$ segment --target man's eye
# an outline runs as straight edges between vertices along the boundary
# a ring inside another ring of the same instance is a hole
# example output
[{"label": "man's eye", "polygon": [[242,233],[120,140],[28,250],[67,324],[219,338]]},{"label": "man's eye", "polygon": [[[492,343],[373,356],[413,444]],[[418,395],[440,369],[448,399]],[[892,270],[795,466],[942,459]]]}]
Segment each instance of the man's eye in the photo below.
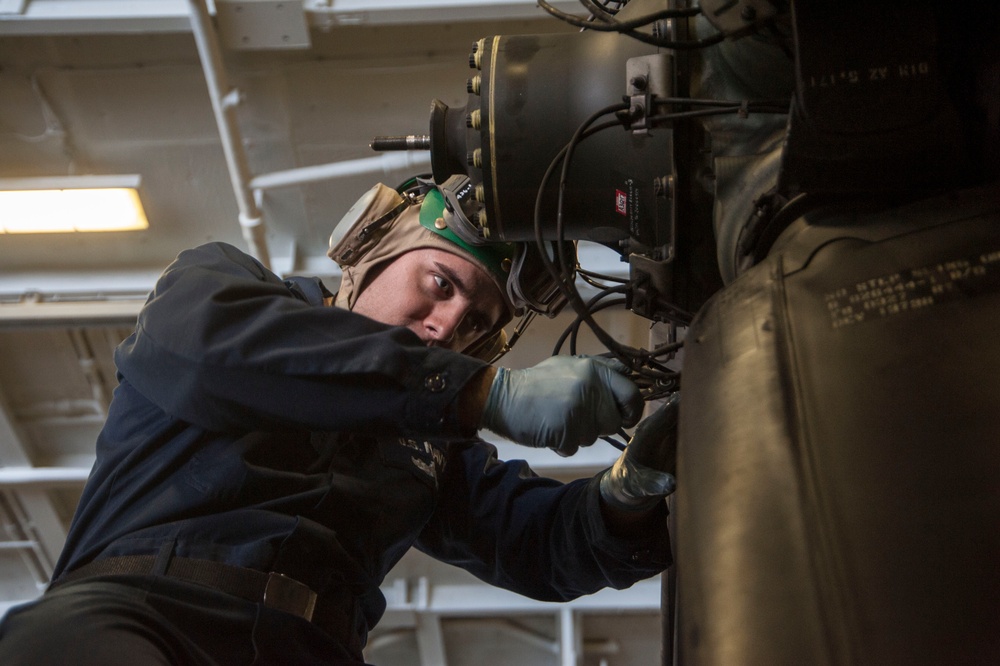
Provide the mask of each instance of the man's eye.
[{"label": "man's eye", "polygon": [[450,291],[450,284],[448,280],[439,275],[433,275],[434,279],[439,289],[446,291]]}]

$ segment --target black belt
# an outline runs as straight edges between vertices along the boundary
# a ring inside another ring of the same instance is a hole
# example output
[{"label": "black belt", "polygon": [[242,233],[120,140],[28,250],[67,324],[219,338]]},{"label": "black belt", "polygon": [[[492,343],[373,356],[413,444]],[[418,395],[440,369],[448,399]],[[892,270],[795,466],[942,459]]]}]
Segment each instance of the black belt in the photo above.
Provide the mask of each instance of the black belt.
[{"label": "black belt", "polygon": [[[267,573],[251,569],[229,565],[207,560],[172,557],[163,575],[207,586],[222,592],[312,621],[318,597],[313,590],[292,578],[276,572]],[[85,578],[109,575],[147,575],[153,573],[156,555],[132,555],[106,558],[94,561],[61,577],[53,583],[54,587]]]},{"label": "black belt", "polygon": [[205,560],[172,556],[164,572],[155,571],[156,555],[132,555],[100,559],[67,573],[52,583],[50,589],[72,582],[96,576],[135,575],[161,575],[202,585],[233,596],[306,619],[334,638],[361,661],[363,644],[353,621],[355,598],[345,589],[342,594],[326,593],[321,597],[304,584],[288,576],[275,572],[266,572]]}]

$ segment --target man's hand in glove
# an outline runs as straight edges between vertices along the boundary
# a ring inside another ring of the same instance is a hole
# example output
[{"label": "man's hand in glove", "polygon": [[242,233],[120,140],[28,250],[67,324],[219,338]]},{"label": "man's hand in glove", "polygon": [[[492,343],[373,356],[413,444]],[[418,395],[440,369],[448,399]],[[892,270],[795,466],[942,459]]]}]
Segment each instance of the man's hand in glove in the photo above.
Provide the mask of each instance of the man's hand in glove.
[{"label": "man's hand in glove", "polygon": [[657,411],[640,422],[629,444],[612,467],[604,473],[600,481],[600,491],[602,499],[611,508],[627,512],[646,512],[674,491],[676,484],[675,480],[677,445],[677,429],[680,400],[679,393],[675,393]]},{"label": "man's hand in glove", "polygon": [[641,417],[643,402],[638,388],[625,374],[627,367],[619,361],[598,357],[553,356],[533,367],[521,370],[499,368],[490,388],[481,419],[481,426],[521,444],[534,447],[550,447],[565,456],[572,455],[581,446],[589,446],[600,436],[614,433],[623,427],[632,427]]}]

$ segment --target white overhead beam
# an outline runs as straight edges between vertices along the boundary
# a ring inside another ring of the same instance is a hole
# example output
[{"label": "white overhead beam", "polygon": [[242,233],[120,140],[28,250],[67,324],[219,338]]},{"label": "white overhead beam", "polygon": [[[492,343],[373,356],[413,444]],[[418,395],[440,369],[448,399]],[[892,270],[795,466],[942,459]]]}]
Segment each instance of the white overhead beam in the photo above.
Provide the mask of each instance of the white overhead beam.
[{"label": "white overhead beam", "polygon": [[0,12],[0,34],[12,35],[141,33],[160,32],[186,32],[190,30],[188,12],[184,0],[28,0],[19,11]]},{"label": "white overhead beam", "polygon": [[[191,31],[187,0],[0,0],[0,34],[101,34],[124,33],[185,32]],[[531,0],[305,0],[304,5],[306,17],[313,26],[323,30],[339,26],[374,24],[400,24],[542,18],[548,15]],[[552,4],[564,11],[581,13],[577,0],[553,0]],[[214,2],[211,7],[214,16]]]},{"label": "white overhead beam", "polygon": [[0,489],[52,488],[61,487],[82,488],[89,477],[91,469],[82,467],[46,467],[9,466],[0,468]]},{"label": "white overhead beam", "polygon": [[155,266],[145,269],[120,268],[91,270],[4,271],[0,276],[0,307],[7,305],[11,300],[24,295],[30,295],[23,300],[41,299],[52,300],[51,296],[57,296],[60,301],[100,301],[136,299],[144,300],[152,288],[166,264]]},{"label": "white overhead beam", "polygon": [[144,301],[140,300],[106,301],[55,302],[43,303],[29,301],[4,304],[0,304],[0,328],[18,328],[41,325],[54,326],[118,325],[133,326]]},{"label": "white overhead beam", "polygon": [[431,613],[444,617],[450,616],[513,615],[557,612],[562,606],[582,612],[659,612],[660,606],[661,584],[658,576],[638,583],[624,590],[607,589],[562,604],[537,601],[512,592],[481,583],[435,583],[428,579],[419,581],[415,589],[427,591],[418,593],[415,600],[408,599],[405,593],[409,586],[397,579],[383,585],[382,590],[387,600],[387,619],[394,615],[400,615],[405,619],[415,613]]},{"label": "white overhead beam", "polygon": [[415,167],[424,167],[430,165],[430,154],[423,152],[411,153],[386,153],[370,157],[296,168],[283,171],[255,175],[250,179],[249,187],[255,190],[263,190],[294,186],[353,176],[374,174],[389,175],[394,171],[411,170]]},{"label": "white overhead beam", "polygon": [[[313,26],[324,29],[340,25],[390,24],[410,24],[419,23],[543,18],[549,16],[532,0],[306,0],[305,8]],[[564,11],[583,13],[578,0],[551,0],[551,4]]]}]

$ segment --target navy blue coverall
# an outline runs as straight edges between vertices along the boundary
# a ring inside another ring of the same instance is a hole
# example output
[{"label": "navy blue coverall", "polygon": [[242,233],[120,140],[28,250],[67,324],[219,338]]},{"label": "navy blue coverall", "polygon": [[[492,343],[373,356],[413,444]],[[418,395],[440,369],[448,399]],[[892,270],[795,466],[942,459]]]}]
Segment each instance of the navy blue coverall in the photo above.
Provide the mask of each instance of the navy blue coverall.
[{"label": "navy blue coverall", "polygon": [[[340,308],[322,306],[329,293],[318,279],[280,279],[231,245],[214,243],[181,253],[160,278],[138,318],[136,330],[115,352],[119,383],[97,446],[97,458],[54,574],[55,584],[40,601],[12,610],[0,630],[0,663],[67,663],[89,650],[96,663],[162,661],[166,663],[361,663],[365,638],[386,608],[379,586],[390,569],[412,545],[436,559],[462,567],[486,582],[539,600],[568,600],[607,587],[622,588],[662,571],[670,561],[664,508],[656,529],[633,540],[612,536],[601,519],[596,478],[564,483],[539,477],[522,461],[499,462],[495,448],[461,429],[455,402],[465,383],[485,365],[481,361],[424,344],[408,329],[383,325]],[[164,573],[181,560],[209,561],[262,572],[279,572],[311,588],[319,596],[313,621]],[[72,573],[95,560],[149,555],[149,572],[72,577]]]}]

